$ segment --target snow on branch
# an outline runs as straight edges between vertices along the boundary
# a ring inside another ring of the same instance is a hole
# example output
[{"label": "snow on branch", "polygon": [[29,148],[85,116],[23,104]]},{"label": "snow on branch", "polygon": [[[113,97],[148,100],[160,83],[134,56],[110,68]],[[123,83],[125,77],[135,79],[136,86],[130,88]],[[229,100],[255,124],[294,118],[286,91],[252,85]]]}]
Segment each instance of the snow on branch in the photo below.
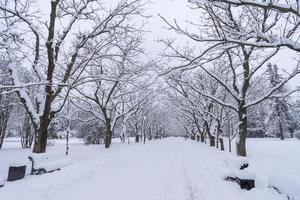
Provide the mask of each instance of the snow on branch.
[{"label": "snow on branch", "polygon": [[291,94],[300,90],[299,86],[298,88],[287,93],[279,94],[274,94],[274,92],[278,91],[281,87],[285,85],[289,80],[293,78],[299,74],[300,74],[300,71],[298,67],[292,72],[294,73],[291,74],[275,86],[272,88],[264,95],[258,99],[256,100],[245,104],[244,108],[248,108],[250,107],[258,104],[269,98],[275,97],[273,98],[282,98],[287,96]]},{"label": "snow on branch", "polygon": [[[281,0],[279,4],[278,1],[270,0],[263,1],[257,0],[204,0],[204,2],[218,2],[225,3],[237,6],[251,6],[265,9],[270,10],[277,10],[278,12],[285,13],[289,13],[293,14],[297,16],[300,16],[300,12],[299,8],[298,1],[295,1],[296,5],[294,5],[287,1],[284,1],[287,3],[283,3]],[[189,0],[189,2],[198,4],[203,3],[203,0]]]}]

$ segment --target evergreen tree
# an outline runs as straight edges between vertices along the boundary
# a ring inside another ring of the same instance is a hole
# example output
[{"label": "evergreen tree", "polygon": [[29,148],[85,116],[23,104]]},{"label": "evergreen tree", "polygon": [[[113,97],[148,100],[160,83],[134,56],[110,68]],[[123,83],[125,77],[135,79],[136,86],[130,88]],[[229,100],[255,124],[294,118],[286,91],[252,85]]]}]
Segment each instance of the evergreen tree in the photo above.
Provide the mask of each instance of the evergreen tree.
[{"label": "evergreen tree", "polygon": [[[271,99],[270,110],[267,120],[267,133],[268,135],[272,135],[278,137],[282,140],[284,139],[288,132],[291,134],[295,131],[294,121],[287,98],[283,97],[277,97]],[[269,63],[266,71],[269,83],[271,88],[275,86],[282,81],[283,78],[281,74],[279,73],[277,65],[273,65]],[[285,87],[283,86],[276,92],[279,94],[285,93],[289,90]]]}]

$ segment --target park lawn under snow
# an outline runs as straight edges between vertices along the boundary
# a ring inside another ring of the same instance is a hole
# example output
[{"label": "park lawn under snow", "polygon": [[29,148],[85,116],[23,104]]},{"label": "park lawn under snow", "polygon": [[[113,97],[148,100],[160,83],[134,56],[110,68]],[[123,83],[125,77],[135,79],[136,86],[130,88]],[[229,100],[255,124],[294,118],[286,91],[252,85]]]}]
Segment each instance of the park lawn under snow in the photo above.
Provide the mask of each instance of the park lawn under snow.
[{"label": "park lawn under snow", "polygon": [[[81,142],[73,141],[70,147],[70,155],[66,157],[64,143],[59,143],[48,149],[47,156],[53,165],[57,165],[62,167],[61,171],[37,176],[26,176],[25,179],[13,182],[4,182],[5,186],[0,189],[0,199],[11,200],[80,200],[84,199],[127,200],[246,200],[280,200],[287,199],[285,194],[280,195],[268,186],[273,185],[290,194],[295,200],[300,199],[300,168],[300,142],[295,140],[281,141],[276,140],[254,139],[249,140],[249,172],[254,173],[256,177],[257,187],[249,191],[241,190],[237,184],[223,180],[225,176],[239,173],[238,166],[244,159],[239,158],[232,153],[222,152],[217,149],[209,147],[207,145],[181,138],[169,138],[162,140],[152,141],[145,144],[120,144],[116,141],[109,150],[97,145],[84,146]],[[31,151],[18,148],[8,142],[0,152],[0,177],[7,177],[7,169],[10,163],[25,162]]]},{"label": "park lawn under snow", "polygon": [[275,139],[248,139],[248,159],[251,164],[256,172],[257,176],[261,177],[260,184],[268,184],[278,186],[282,191],[287,193],[291,195],[296,200],[300,200],[300,140],[292,139],[287,139],[283,141],[273,138]]}]

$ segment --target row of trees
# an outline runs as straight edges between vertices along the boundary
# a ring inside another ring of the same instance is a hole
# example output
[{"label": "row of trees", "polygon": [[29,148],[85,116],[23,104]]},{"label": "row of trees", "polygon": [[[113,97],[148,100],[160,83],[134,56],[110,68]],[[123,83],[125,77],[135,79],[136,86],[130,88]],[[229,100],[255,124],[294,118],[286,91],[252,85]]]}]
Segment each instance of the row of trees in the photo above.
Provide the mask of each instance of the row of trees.
[{"label": "row of trees", "polygon": [[65,137],[64,134],[73,134],[72,130],[77,131],[77,136],[90,138],[95,143],[100,143],[104,140],[105,147],[109,148],[113,137],[120,137],[124,141],[131,136],[135,136],[137,141],[162,137],[166,135],[166,131],[157,101],[157,95],[155,81],[155,73],[156,63],[148,59],[143,48],[143,23],[138,24],[136,18],[144,19],[148,17],[144,15],[144,8],[147,3],[141,0],[123,0],[116,3],[103,4],[98,0],[49,1],[49,16],[47,20],[38,9],[36,0],[19,0],[13,1],[5,0],[0,2],[0,32],[1,36],[0,49],[1,62],[0,91],[1,114],[0,123],[0,146],[6,134],[13,130],[13,135],[20,135],[22,147],[29,148],[33,144],[33,152],[42,153],[46,151],[48,139],[54,138]]},{"label": "row of trees", "polygon": [[[235,137],[238,156],[246,156],[246,139],[249,134],[255,134],[259,131],[268,134],[278,135],[283,139],[287,132],[293,133],[298,127],[295,119],[299,116],[291,109],[294,102],[287,97],[294,93],[297,89],[285,87],[286,83],[300,73],[300,66],[297,57],[295,66],[283,66],[289,69],[285,72],[272,63],[272,58],[282,50],[289,49],[297,54],[300,48],[299,41],[299,7],[297,1],[282,3],[272,2],[217,0],[199,1],[195,0],[189,1],[191,8],[200,12],[199,22],[189,22],[187,29],[175,21],[170,22],[162,18],[171,30],[191,41],[187,46],[177,46],[175,40],[160,40],[166,49],[161,56],[166,64],[159,64],[147,58],[143,45],[143,23],[131,20],[148,18],[144,14],[145,2],[141,0],[122,0],[117,3],[102,4],[99,0],[49,1],[49,17],[45,18],[37,8],[35,0],[2,0],[0,4],[0,110],[0,148],[8,125],[12,122],[12,127],[20,127],[23,146],[28,147],[34,142],[33,152],[42,153],[46,151],[47,139],[58,131],[69,131],[76,128],[80,133],[89,132],[104,139],[105,147],[109,149],[113,136],[120,135],[122,142],[134,135],[137,141],[161,137],[167,134],[173,134],[170,127],[171,113],[182,126],[183,130],[194,138],[198,135],[203,143],[206,137],[228,136],[230,145]],[[164,83],[154,77],[158,72],[164,77]]]},{"label": "row of trees", "polygon": [[[230,137],[236,135],[236,141],[237,155],[246,156],[246,139],[248,131],[250,117],[253,110],[267,101],[275,99],[273,103],[272,112],[269,116],[272,128],[277,130],[277,124],[281,135],[290,117],[286,100],[284,98],[296,90],[286,90],[283,85],[300,73],[299,60],[295,58],[297,62],[295,66],[283,66],[288,68],[288,72],[281,77],[276,66],[266,65],[280,50],[289,49],[297,53],[300,48],[298,40],[300,19],[299,6],[298,1],[281,2],[275,1],[268,2],[254,1],[209,0],[205,1],[191,0],[190,5],[193,10],[199,10],[199,22],[190,22],[186,28],[176,22],[168,21],[162,17],[170,29],[176,33],[185,36],[193,44],[184,47],[176,45],[174,40],[161,40],[169,51],[162,54],[168,59],[168,63],[174,63],[163,69],[164,74],[168,74],[169,85],[173,90],[171,99],[178,104],[182,104],[180,111],[190,126],[197,128],[199,133],[203,134],[202,125],[207,135],[211,135],[211,128],[218,137],[223,131],[222,127],[226,122],[236,127],[231,127]],[[268,70],[271,83],[267,87],[260,75]],[[185,98],[187,102],[183,102],[177,98]],[[201,126],[196,122],[201,119]]]},{"label": "row of trees", "polygon": [[[217,139],[216,147],[219,147],[219,138],[228,137],[229,151],[231,151],[232,142],[238,134],[239,118],[238,113],[228,106],[224,105],[212,98],[217,98],[224,102],[232,102],[227,91],[223,89],[222,85],[217,81],[208,77],[206,73],[201,70],[194,70],[192,74],[188,71],[175,75],[176,74],[169,75],[166,80],[169,86],[166,92],[169,102],[174,106],[177,119],[181,123],[185,130],[185,135],[195,140],[197,138],[205,143],[207,139]],[[251,108],[247,114],[248,121],[247,128],[247,137],[279,137],[283,140],[286,137],[293,137],[296,130],[300,130],[299,100],[295,101],[292,97],[280,97],[269,98],[262,102],[257,104]],[[256,78],[252,86],[249,94],[249,98],[255,98],[267,92],[274,87],[274,80],[280,81],[281,76],[276,65],[268,64],[266,71]],[[212,73],[222,75],[226,74],[224,66],[220,71],[219,65],[209,71]],[[281,94],[284,90],[287,94],[289,91],[286,86],[282,86],[276,93]]]},{"label": "row of trees", "polygon": [[[13,1],[5,0],[0,2],[0,28],[1,84],[0,88],[1,96],[0,140],[2,145],[8,119],[13,116],[11,111],[12,107],[21,109],[20,115],[22,119],[21,131],[30,142],[24,146],[30,146],[32,138],[34,138],[33,152],[42,153],[46,151],[47,140],[50,136],[49,132],[53,131],[55,122],[65,120],[68,127],[76,120],[83,124],[98,121],[105,129],[105,148],[110,146],[115,126],[124,126],[123,133],[128,126],[128,119],[148,106],[153,97],[153,77],[149,74],[155,66],[154,62],[148,60],[142,47],[143,24],[136,24],[130,19],[148,17],[143,14],[145,2],[138,0],[127,1],[123,0],[115,4],[104,5],[99,1],[94,0],[54,1],[49,1],[50,6],[49,16],[46,20],[38,9],[36,1],[32,0],[19,0]],[[27,137],[27,132],[33,132]]]}]

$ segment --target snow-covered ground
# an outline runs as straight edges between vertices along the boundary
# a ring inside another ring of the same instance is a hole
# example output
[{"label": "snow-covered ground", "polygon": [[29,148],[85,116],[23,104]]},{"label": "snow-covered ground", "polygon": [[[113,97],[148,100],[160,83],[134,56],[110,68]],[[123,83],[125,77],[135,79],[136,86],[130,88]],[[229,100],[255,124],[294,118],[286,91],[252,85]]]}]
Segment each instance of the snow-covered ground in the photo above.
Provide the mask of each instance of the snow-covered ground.
[{"label": "snow-covered ground", "polygon": [[255,170],[260,177],[263,177],[268,184],[278,186],[282,191],[287,193],[294,197],[295,200],[300,200],[300,140],[294,139],[287,139],[283,141],[274,138],[272,139],[248,139],[248,159]]},{"label": "snow-covered ground", "polygon": [[[58,142],[54,147],[50,147],[47,152],[48,162],[62,167],[61,171],[37,176],[26,176],[25,179],[13,182],[4,182],[5,186],[0,189],[0,199],[11,200],[80,200],[84,199],[127,200],[246,200],[282,200],[287,199],[285,195],[281,195],[267,187],[271,184],[293,195],[295,200],[300,199],[300,184],[299,180],[300,174],[300,142],[295,140],[284,141],[259,139],[249,139],[249,156],[248,160],[250,164],[249,172],[256,174],[257,187],[251,191],[241,190],[237,184],[223,180],[226,175],[237,173],[239,164],[243,160],[230,153],[220,151],[203,144],[181,138],[169,138],[164,140],[152,141],[145,144],[120,144],[117,139],[110,149],[95,145],[87,146],[83,145],[81,141],[71,141],[69,156],[65,156],[65,147],[63,142]],[[4,149],[0,151],[0,177],[6,177],[9,164],[27,162],[26,158],[30,154],[30,150],[22,150],[11,142],[6,142]]]}]

